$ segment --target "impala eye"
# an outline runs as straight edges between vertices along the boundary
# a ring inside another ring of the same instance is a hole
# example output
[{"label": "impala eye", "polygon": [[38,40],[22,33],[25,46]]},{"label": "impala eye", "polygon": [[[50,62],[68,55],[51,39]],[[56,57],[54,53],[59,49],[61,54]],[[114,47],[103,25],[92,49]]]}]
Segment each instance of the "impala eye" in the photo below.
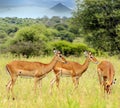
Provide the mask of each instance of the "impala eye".
[{"label": "impala eye", "polygon": [[93,56],[90,56],[90,58],[93,58]]},{"label": "impala eye", "polygon": [[59,57],[62,57],[62,55],[59,55]]}]

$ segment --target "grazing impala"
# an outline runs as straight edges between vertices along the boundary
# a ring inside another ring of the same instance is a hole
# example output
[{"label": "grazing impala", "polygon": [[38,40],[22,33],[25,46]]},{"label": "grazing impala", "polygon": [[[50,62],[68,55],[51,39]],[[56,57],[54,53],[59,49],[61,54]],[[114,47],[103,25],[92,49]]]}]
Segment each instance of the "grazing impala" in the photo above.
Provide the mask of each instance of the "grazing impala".
[{"label": "grazing impala", "polygon": [[40,62],[36,62],[22,61],[13,61],[10,63],[6,65],[6,68],[9,73],[11,77],[11,79],[8,83],[7,85],[8,95],[10,91],[11,91],[11,92],[14,100],[13,87],[14,85],[18,76],[27,76],[34,77],[35,79],[34,85],[35,89],[36,92],[36,87],[38,82],[50,72],[58,61],[62,62],[66,62],[66,61],[60,52],[55,50],[54,52],[55,54],[54,58],[52,60],[49,64],[45,64]]},{"label": "grazing impala", "polygon": [[101,87],[103,86],[104,88],[104,92],[108,93],[109,95],[111,91],[111,87],[114,81],[113,81],[115,73],[114,67],[113,67],[112,63],[111,63],[108,61],[102,61],[99,65],[98,63],[97,69],[99,80]]},{"label": "grazing impala", "polygon": [[51,82],[51,87],[50,92],[52,92],[52,88],[54,83],[56,82],[56,86],[59,87],[59,84],[60,76],[65,76],[72,77],[73,82],[75,87],[74,89],[76,89],[78,87],[79,81],[80,76],[86,71],[88,67],[90,62],[92,61],[92,62],[96,63],[98,62],[96,58],[90,53],[92,52],[86,52],[84,53],[86,57],[86,60],[85,61],[82,65],[78,63],[77,62],[67,61],[67,63],[63,63],[57,62],[54,68],[53,69],[56,76],[55,77]]}]

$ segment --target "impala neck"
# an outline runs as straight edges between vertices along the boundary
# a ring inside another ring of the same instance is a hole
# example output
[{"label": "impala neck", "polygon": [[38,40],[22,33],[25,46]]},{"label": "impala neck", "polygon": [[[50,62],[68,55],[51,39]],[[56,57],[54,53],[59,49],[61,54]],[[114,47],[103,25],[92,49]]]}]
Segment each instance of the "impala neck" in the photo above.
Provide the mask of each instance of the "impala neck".
[{"label": "impala neck", "polygon": [[90,62],[88,57],[87,57],[83,65],[82,64],[83,68],[82,66],[83,72],[87,70],[88,67]]},{"label": "impala neck", "polygon": [[50,63],[45,65],[44,68],[44,73],[47,73],[51,71],[57,62],[56,56],[54,56],[54,57]]}]

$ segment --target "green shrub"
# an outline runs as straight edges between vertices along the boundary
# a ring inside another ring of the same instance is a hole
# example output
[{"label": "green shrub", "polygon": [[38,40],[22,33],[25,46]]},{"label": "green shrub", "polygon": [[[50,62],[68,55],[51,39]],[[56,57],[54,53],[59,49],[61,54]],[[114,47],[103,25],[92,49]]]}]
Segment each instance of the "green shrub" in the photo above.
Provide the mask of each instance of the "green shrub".
[{"label": "green shrub", "polygon": [[58,35],[59,36],[61,40],[65,40],[70,42],[74,42],[73,41],[75,38],[74,34],[70,32],[63,30],[64,31],[60,31]]},{"label": "green shrub", "polygon": [[10,38],[10,39],[6,41],[4,45],[2,45],[1,50],[3,52],[10,52],[14,54],[20,55],[23,54],[21,55],[26,55],[27,57],[31,56],[46,55],[44,54],[48,55],[49,54],[51,49],[49,45],[48,47],[48,41],[50,41],[54,39],[54,35],[56,35],[56,30],[51,29],[47,28],[43,25],[33,25],[29,27],[24,27],[22,28],[18,31],[16,33],[14,38]]},{"label": "green shrub", "polygon": [[80,54],[83,53],[85,50],[90,51],[93,53],[95,53],[95,50],[93,48],[89,48],[86,44],[80,43],[71,43],[67,41],[56,41],[58,42],[51,43],[53,48],[55,48],[61,51],[63,55],[64,54],[66,56],[73,55],[78,56],[82,55]]}]

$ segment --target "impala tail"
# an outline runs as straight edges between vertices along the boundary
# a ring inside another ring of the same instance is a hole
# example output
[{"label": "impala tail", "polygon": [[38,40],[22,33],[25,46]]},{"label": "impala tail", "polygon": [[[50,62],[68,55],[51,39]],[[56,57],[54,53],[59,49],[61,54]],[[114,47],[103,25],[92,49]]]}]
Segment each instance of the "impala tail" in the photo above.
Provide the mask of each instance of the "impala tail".
[{"label": "impala tail", "polygon": [[9,72],[8,63],[6,66],[6,70],[10,76],[10,70]]}]

